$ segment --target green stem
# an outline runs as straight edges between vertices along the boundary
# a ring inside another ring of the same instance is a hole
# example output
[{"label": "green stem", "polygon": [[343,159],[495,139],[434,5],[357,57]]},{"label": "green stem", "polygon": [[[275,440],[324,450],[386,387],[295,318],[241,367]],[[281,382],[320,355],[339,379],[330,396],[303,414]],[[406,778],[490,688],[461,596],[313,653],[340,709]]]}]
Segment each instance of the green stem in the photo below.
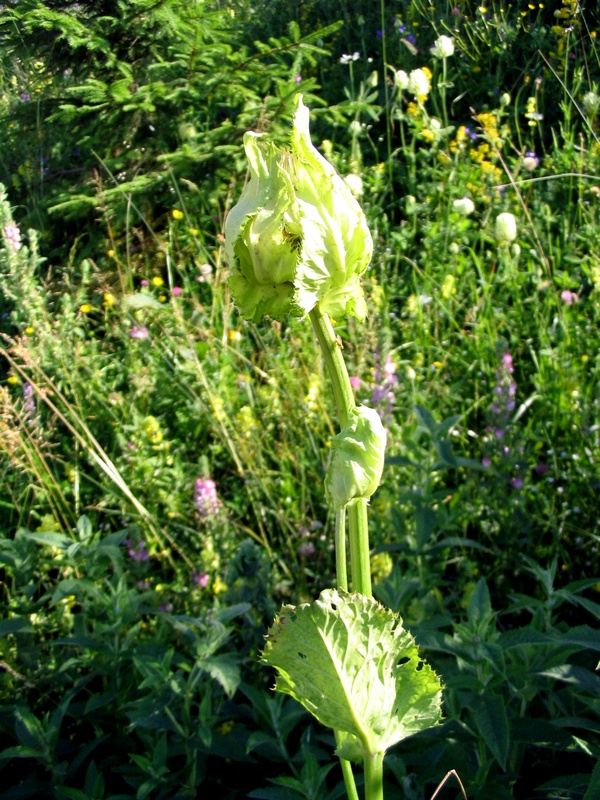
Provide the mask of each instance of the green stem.
[{"label": "green stem", "polygon": [[372,756],[365,757],[364,762],[365,796],[365,800],[383,800],[383,753],[378,753]]},{"label": "green stem", "polygon": [[328,315],[323,313],[316,306],[309,314],[316,335],[331,379],[339,424],[342,428],[347,426],[349,422],[349,412],[355,408],[354,397],[346,365],[342,353],[342,347],[337,338]]},{"label": "green stem", "polygon": [[348,589],[347,567],[346,546],[346,532],[345,515],[346,510],[345,507],[336,512],[335,531],[335,547],[336,569],[336,577],[337,587],[347,591]]},{"label": "green stem", "polygon": [[361,498],[348,508],[350,557],[352,584],[353,590],[368,597],[372,597],[369,536],[368,531],[368,522],[367,499]]}]

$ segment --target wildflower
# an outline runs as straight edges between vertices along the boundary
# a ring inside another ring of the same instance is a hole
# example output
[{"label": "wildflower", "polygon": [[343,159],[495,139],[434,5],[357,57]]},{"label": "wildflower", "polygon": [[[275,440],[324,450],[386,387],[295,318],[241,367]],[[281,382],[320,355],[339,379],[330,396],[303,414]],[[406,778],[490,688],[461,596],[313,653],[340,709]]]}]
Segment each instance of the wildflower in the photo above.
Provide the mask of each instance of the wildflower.
[{"label": "wildflower", "polygon": [[116,303],[116,299],[114,295],[109,292],[105,292],[103,296],[103,307],[108,308],[113,307]]},{"label": "wildflower", "polygon": [[174,286],[172,290],[172,294],[173,296],[177,296],[181,295],[182,291],[182,288],[178,286]]},{"label": "wildflower", "polygon": [[146,544],[144,540],[140,540],[137,544],[134,544],[131,539],[128,539],[124,542],[128,549],[128,554],[131,559],[136,562],[144,562],[149,560],[150,556],[146,549]]},{"label": "wildflower", "polygon": [[361,381],[359,377],[357,376],[350,376],[349,378],[350,384],[352,388],[355,392],[359,390],[361,385]]},{"label": "wildflower", "polygon": [[449,274],[445,276],[445,277],[441,287],[441,294],[444,299],[449,299],[452,295],[456,294],[455,278],[453,274]]},{"label": "wildflower", "polygon": [[590,116],[594,116],[598,111],[600,107],[600,96],[596,93],[592,91],[589,91],[584,94],[582,102],[585,113]]},{"label": "wildflower", "polygon": [[133,325],[129,334],[131,338],[136,339],[142,340],[148,338],[149,334],[147,327],[143,325],[139,326],[137,325]]},{"label": "wildflower", "polygon": [[468,216],[474,211],[475,207],[474,203],[471,199],[467,197],[462,197],[464,198],[457,199],[453,201],[453,210],[462,216]]},{"label": "wildflower", "polygon": [[341,64],[345,65],[358,60],[360,57],[360,53],[357,51],[351,55],[343,54],[339,60]]},{"label": "wildflower", "polygon": [[22,102],[28,102],[31,100],[31,96],[28,91],[24,91],[20,94],[20,98]]},{"label": "wildflower", "polygon": [[26,335],[32,335],[34,332],[34,327],[30,325],[28,325],[25,329],[24,331]]},{"label": "wildflower", "polygon": [[399,70],[394,72],[394,83],[396,87],[399,91],[403,91],[407,89],[409,85],[409,77],[407,73],[403,70]]},{"label": "wildflower", "polygon": [[143,422],[144,431],[150,442],[154,445],[159,445],[163,440],[163,435],[161,430],[159,421],[153,416],[147,416]]},{"label": "wildflower", "polygon": [[164,285],[164,281],[162,277],[158,276],[154,276],[151,281],[153,286],[158,287],[160,287]]},{"label": "wildflower", "polygon": [[18,376],[14,375],[9,375],[7,379],[7,383],[14,385],[19,384],[19,380]]},{"label": "wildflower", "polygon": [[86,315],[92,312],[92,308],[91,304],[87,303],[83,303],[79,308],[79,310],[82,314]]},{"label": "wildflower", "polygon": [[27,420],[29,424],[33,424],[36,411],[36,406],[33,386],[27,381],[23,386],[23,409],[27,415]]},{"label": "wildflower", "polygon": [[212,266],[209,264],[202,264],[199,268],[199,273],[200,273],[197,277],[198,282],[205,282],[211,277],[212,273]]},{"label": "wildflower", "polygon": [[144,287],[149,287],[150,284],[148,280],[146,279],[142,279],[141,282],[141,286]]},{"label": "wildflower", "polygon": [[242,336],[241,332],[237,330],[231,329],[230,329],[228,333],[228,337],[230,341],[230,342],[234,343],[241,340]]},{"label": "wildflower", "polygon": [[206,479],[198,478],[195,484],[194,501],[202,517],[206,517],[218,513],[220,504],[217,494],[216,485],[214,481],[210,479]]},{"label": "wildflower", "polygon": [[522,489],[524,484],[522,479],[518,477],[514,477],[510,479],[509,483],[511,487],[517,490],[518,490]]},{"label": "wildflower", "polygon": [[203,589],[208,585],[209,580],[209,576],[207,572],[198,573],[195,569],[192,574],[192,581],[198,588]]},{"label": "wildflower", "polygon": [[350,189],[354,197],[360,197],[363,193],[363,183],[362,179],[359,175],[351,173],[344,178],[345,182]]},{"label": "wildflower", "polygon": [[566,305],[571,306],[575,302],[577,302],[579,298],[577,294],[569,290],[563,290],[561,293],[561,299]]},{"label": "wildflower", "polygon": [[416,97],[419,102],[424,102],[428,95],[431,87],[430,78],[423,68],[411,70],[409,77],[408,90]]},{"label": "wildflower", "polygon": [[309,558],[314,555],[315,551],[315,545],[311,542],[305,541],[300,544],[297,549],[297,553],[300,558]]},{"label": "wildflower", "polygon": [[182,219],[184,215],[182,211],[178,209],[173,209],[172,212],[172,217],[176,220]]},{"label": "wildflower", "polygon": [[109,249],[107,252],[107,256],[110,258],[115,258],[116,254],[115,250],[113,249]]},{"label": "wildflower", "polygon": [[539,164],[539,159],[533,151],[528,151],[525,156],[523,160],[523,165],[528,172],[532,172],[536,169]]},{"label": "wildflower", "polygon": [[193,227],[188,228],[189,232],[192,236],[198,236],[199,232],[198,228]]},{"label": "wildflower", "polygon": [[225,582],[218,577],[213,583],[212,588],[213,594],[218,595],[226,592],[228,588]]},{"label": "wildflower", "polygon": [[21,248],[21,234],[19,228],[14,224],[8,224],[4,226],[4,233],[7,244],[14,250],[17,251]]},{"label": "wildflower", "polygon": [[517,238],[517,228],[515,216],[507,211],[498,215],[495,222],[495,234],[497,239],[501,242],[511,243]]},{"label": "wildflower", "polygon": [[298,94],[292,132],[291,151],[282,151],[271,143],[265,143],[260,135],[249,132],[244,135],[244,144],[250,167],[251,176],[238,203],[228,214],[225,227],[227,257],[233,272],[229,281],[235,300],[243,316],[258,322],[265,314],[280,320],[288,313],[302,318],[316,307],[336,318],[349,314],[363,320],[366,314],[366,305],[359,279],[370,261],[373,246],[365,215],[347,185],[311,143],[309,128],[309,111]]},{"label": "wildflower", "polygon": [[434,57],[442,59],[450,57],[454,54],[454,41],[452,38],[442,34],[436,41],[431,49],[431,52]]}]

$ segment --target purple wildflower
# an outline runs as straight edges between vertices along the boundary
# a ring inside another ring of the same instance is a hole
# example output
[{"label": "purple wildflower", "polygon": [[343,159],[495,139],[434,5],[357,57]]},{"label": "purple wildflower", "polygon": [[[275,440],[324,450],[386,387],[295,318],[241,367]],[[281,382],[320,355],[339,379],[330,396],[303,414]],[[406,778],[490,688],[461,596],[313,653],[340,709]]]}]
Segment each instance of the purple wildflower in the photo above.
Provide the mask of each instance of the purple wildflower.
[{"label": "purple wildflower", "polygon": [[217,494],[216,485],[214,481],[210,479],[206,479],[198,478],[195,484],[194,501],[201,515],[205,517],[218,513],[219,509],[219,500]]},{"label": "purple wildflower", "polygon": [[192,574],[192,581],[198,588],[205,589],[209,582],[209,576],[207,572],[198,573],[195,569]]},{"label": "purple wildflower", "polygon": [[146,549],[146,544],[144,540],[140,540],[136,545],[131,539],[127,539],[125,543],[128,549],[128,554],[131,559],[136,562],[144,562],[149,560],[150,556]]}]

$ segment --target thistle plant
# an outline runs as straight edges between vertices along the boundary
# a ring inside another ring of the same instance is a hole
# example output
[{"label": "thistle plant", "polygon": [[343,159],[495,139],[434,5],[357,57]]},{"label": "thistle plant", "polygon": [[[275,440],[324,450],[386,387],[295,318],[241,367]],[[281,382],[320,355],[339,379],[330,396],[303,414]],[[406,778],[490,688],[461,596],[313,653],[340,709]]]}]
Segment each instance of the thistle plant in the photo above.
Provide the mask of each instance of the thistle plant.
[{"label": "thistle plant", "polygon": [[[334,730],[349,800],[358,798],[350,761],[364,764],[365,800],[383,799],[383,759],[386,749],[407,736],[439,722],[441,691],[438,677],[420,658],[411,634],[404,630],[400,616],[384,608],[372,598],[368,530],[368,501],[379,485],[383,469],[386,434],[376,410],[356,405],[347,369],[330,317],[353,316],[361,322],[366,316],[366,305],[360,280],[370,261],[374,245],[363,212],[347,185],[310,142],[309,113],[298,94],[289,149],[280,149],[259,134],[248,132],[243,139],[251,175],[237,205],[229,212],[225,227],[226,253],[231,270],[230,285],[235,303],[244,317],[257,322],[266,315],[280,321],[288,314],[302,319],[309,317],[329,372],[341,432],[333,437],[324,486],[326,497],[335,512],[336,588],[325,590],[314,603],[282,607],[268,634],[261,660],[277,670],[276,689],[295,698],[322,723]],[[346,511],[348,515],[349,560],[346,554]]]}]

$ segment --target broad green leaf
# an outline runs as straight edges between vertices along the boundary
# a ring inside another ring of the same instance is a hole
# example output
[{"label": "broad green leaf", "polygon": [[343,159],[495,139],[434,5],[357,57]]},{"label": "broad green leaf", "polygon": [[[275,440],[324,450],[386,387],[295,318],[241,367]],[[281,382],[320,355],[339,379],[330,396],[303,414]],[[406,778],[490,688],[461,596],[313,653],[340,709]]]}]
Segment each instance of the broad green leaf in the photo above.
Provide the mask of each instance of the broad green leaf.
[{"label": "broad green leaf", "polygon": [[476,725],[481,735],[492,754],[503,770],[505,769],[510,745],[508,720],[503,699],[495,695],[486,695],[473,705],[472,710]]},{"label": "broad green leaf", "polygon": [[412,635],[403,628],[401,618],[372,599],[357,593],[348,593],[341,590],[325,590],[315,602],[297,607],[284,606],[269,632],[262,661],[278,670],[276,689],[295,698],[323,724],[341,732],[343,741],[338,750],[340,757],[356,759],[381,753],[404,738],[438,723],[440,719],[441,690],[440,681],[429,665],[421,660]]},{"label": "broad green leaf", "polygon": [[582,800],[600,800],[600,758],[596,763],[591,776],[590,781],[585,794]]}]

